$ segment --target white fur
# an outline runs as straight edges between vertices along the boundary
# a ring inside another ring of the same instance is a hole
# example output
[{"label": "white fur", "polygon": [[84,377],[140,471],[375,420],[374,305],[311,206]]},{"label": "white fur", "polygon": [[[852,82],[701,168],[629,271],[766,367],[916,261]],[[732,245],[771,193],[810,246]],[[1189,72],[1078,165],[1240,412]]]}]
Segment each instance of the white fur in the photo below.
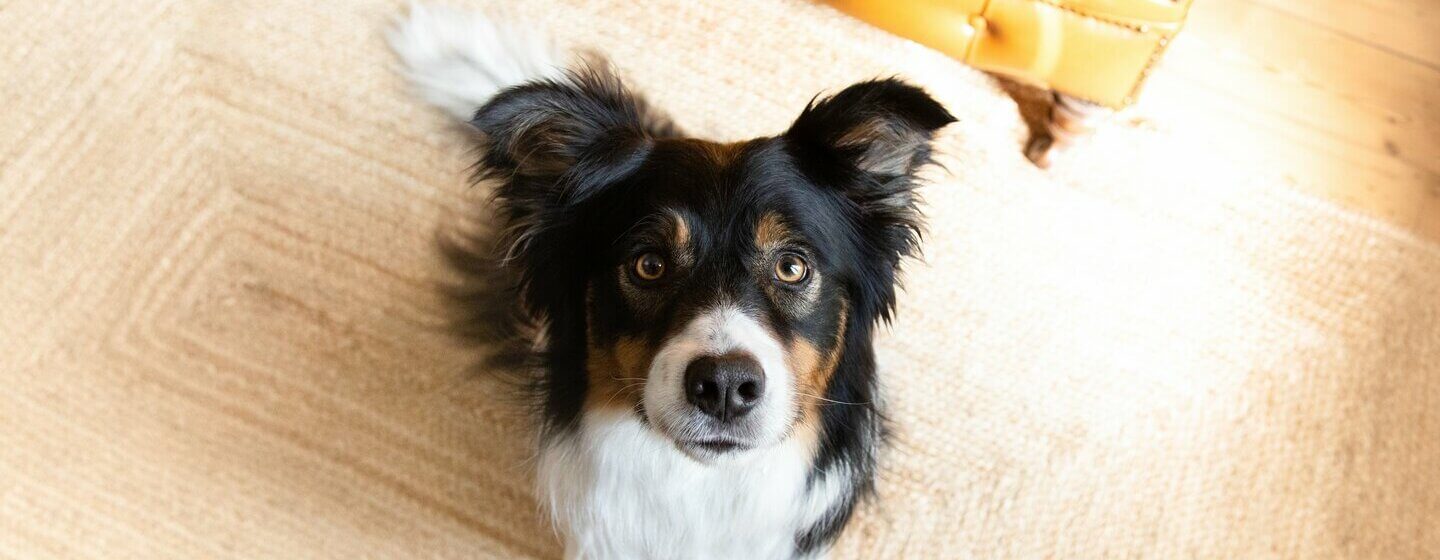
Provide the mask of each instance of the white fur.
[{"label": "white fur", "polygon": [[[577,431],[546,443],[540,455],[539,485],[557,527],[566,539],[568,557],[591,559],[651,558],[662,559],[792,558],[798,534],[822,519],[851,488],[848,471],[837,469],[808,483],[815,454],[814,440],[787,436],[794,418],[794,379],[785,364],[782,344],[738,307],[722,305],[702,313],[663,345],[652,362],[643,400],[651,421],[648,425],[631,411],[588,411]],[[708,419],[685,401],[682,383],[685,367],[697,357],[734,351],[749,352],[761,365],[768,379],[762,403],[752,411],[751,449],[717,456],[681,451],[675,441],[704,435]]]},{"label": "white fur", "polygon": [[423,98],[461,121],[469,121],[477,109],[502,89],[537,79],[560,77],[563,73],[563,56],[545,36],[534,32],[533,26],[502,23],[482,13],[411,3],[410,13],[388,32],[389,43],[404,65],[406,75]]},{"label": "white fur", "polygon": [[824,517],[850,486],[844,470],[832,473],[806,488],[814,451],[808,442],[795,438],[762,450],[723,456],[704,464],[679,451],[670,440],[644,424],[634,415],[620,410],[588,413],[577,431],[547,443],[540,454],[539,483],[556,527],[566,539],[566,558],[594,560],[625,559],[785,559],[793,556],[796,535]]},{"label": "white fur", "polygon": [[742,439],[757,446],[771,446],[785,436],[795,418],[795,380],[784,359],[784,347],[769,331],[737,307],[721,305],[702,313],[690,322],[685,329],[665,342],[652,360],[643,395],[645,409],[656,426],[671,437],[684,441],[721,435],[709,432],[712,420],[687,402],[684,387],[685,370],[692,361],[703,356],[714,356],[737,351],[752,355],[760,365],[766,378],[763,398],[744,419]]}]

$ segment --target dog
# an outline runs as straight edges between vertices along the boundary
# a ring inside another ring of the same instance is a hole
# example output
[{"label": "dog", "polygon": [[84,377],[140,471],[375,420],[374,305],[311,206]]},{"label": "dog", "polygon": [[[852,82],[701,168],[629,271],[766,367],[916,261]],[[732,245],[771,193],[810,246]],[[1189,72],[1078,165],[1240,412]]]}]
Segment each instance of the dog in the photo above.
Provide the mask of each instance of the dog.
[{"label": "dog", "polygon": [[885,431],[872,333],[894,313],[899,265],[918,250],[921,227],[915,191],[918,171],[932,162],[930,140],[954,117],[925,91],[895,79],[866,80],[810,102],[782,134],[725,144],[689,137],[670,118],[627,88],[605,62],[566,62],[533,28],[513,27],[484,15],[416,5],[388,37],[414,87],[427,100],[473,129],[482,149],[477,166],[480,178],[495,185],[492,202],[497,228],[489,303],[476,303],[476,324],[496,339],[519,343],[516,361],[532,373],[539,420],[538,491],[571,558],[813,558],[823,556],[872,488]]}]

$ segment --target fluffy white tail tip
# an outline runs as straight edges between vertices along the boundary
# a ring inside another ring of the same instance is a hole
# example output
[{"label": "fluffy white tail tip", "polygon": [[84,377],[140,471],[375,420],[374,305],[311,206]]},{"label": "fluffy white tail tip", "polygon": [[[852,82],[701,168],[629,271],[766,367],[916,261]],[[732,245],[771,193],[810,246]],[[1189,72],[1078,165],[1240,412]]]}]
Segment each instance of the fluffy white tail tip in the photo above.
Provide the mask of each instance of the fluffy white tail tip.
[{"label": "fluffy white tail tip", "polygon": [[502,89],[537,79],[560,77],[563,72],[562,55],[546,37],[535,32],[533,28],[499,21],[483,13],[412,3],[408,15],[387,33],[389,44],[400,58],[408,78],[424,99],[458,119],[469,122],[477,109]]}]

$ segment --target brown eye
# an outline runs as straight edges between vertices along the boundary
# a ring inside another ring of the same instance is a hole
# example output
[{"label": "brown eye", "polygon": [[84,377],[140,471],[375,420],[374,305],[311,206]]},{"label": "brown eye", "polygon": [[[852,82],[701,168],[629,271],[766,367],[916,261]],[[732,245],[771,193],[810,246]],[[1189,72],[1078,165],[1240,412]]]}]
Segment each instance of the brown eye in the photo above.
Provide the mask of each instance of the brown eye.
[{"label": "brown eye", "polygon": [[808,278],[809,269],[808,264],[803,258],[798,255],[792,254],[784,254],[776,261],[774,271],[776,279],[787,284],[797,284]]},{"label": "brown eye", "polygon": [[665,274],[666,264],[662,257],[655,253],[645,253],[635,258],[633,265],[633,272],[638,279],[645,281],[654,281],[659,279]]}]

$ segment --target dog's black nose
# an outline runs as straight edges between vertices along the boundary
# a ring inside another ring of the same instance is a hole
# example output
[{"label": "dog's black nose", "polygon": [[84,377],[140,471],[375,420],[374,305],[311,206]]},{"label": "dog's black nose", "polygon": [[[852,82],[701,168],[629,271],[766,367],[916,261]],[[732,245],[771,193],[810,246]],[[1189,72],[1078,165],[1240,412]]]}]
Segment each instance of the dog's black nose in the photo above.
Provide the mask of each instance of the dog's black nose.
[{"label": "dog's black nose", "polygon": [[763,398],[765,378],[760,364],[753,358],[747,355],[702,356],[695,360],[687,367],[684,380],[687,400],[703,412],[724,422],[743,417]]}]

